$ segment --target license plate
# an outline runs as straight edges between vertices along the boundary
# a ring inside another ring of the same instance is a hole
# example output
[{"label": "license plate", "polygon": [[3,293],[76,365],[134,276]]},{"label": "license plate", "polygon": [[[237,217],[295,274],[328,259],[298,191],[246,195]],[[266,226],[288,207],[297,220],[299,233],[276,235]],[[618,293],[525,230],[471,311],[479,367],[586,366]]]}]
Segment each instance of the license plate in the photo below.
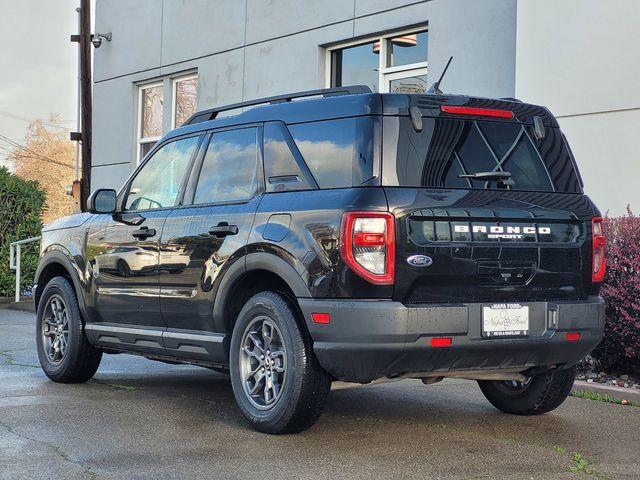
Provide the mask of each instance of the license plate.
[{"label": "license plate", "polygon": [[528,335],[529,331],[529,307],[518,304],[495,304],[483,306],[482,323],[483,336],[491,337],[512,336],[519,336]]}]

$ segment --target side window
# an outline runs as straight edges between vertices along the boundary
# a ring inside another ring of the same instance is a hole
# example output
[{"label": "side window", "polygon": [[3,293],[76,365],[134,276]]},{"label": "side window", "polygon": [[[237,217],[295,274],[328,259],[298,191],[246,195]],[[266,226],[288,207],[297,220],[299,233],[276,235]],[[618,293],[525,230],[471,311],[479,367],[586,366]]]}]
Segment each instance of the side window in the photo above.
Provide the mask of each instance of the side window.
[{"label": "side window", "polygon": [[141,210],[154,209],[174,206],[186,171],[189,165],[190,160],[198,145],[199,137],[195,136],[174,141],[163,146],[148,160],[134,178],[130,186],[125,206],[125,210]]},{"label": "side window", "polygon": [[284,124],[278,123],[268,123],[264,125],[264,159],[266,183],[266,187],[267,191],[285,191],[306,190],[315,188],[315,185],[311,185],[307,177],[303,172],[294,155],[287,140],[288,133]]},{"label": "side window", "polygon": [[361,184],[374,176],[373,167],[373,121],[366,117],[350,118],[290,125],[289,129],[301,154],[320,188],[334,188],[356,186]]},{"label": "side window", "polygon": [[252,127],[214,133],[211,138],[203,161],[196,188],[193,204],[230,202],[248,200],[254,195],[258,185],[258,128]]}]

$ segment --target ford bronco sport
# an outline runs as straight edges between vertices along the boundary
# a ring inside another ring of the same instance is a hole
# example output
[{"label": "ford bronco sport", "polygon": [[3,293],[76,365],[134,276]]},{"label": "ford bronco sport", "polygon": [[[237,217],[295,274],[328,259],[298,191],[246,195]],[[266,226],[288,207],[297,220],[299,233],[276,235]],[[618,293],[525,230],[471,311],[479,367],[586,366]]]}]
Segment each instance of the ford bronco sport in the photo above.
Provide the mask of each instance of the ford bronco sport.
[{"label": "ford bronco sport", "polygon": [[[484,395],[498,410],[519,415],[541,414],[557,408],[570,393],[576,364],[597,345],[603,335],[603,303],[598,294],[605,267],[603,230],[598,210],[586,195],[572,153],[552,114],[545,108],[510,99],[491,99],[454,95],[375,94],[363,87],[346,87],[274,97],[196,113],[185,125],[164,135],[118,192],[100,189],[92,194],[87,212],[56,221],[44,228],[34,296],[37,307],[37,349],[45,375],[57,382],[84,382],[94,375],[104,353],[130,353],[165,362],[194,364],[229,373],[236,401],[251,425],[264,433],[301,432],[318,420],[333,380],[367,383],[382,378],[420,378],[427,384],[449,377],[477,380]],[[246,110],[236,115],[217,115],[240,107]]]}]

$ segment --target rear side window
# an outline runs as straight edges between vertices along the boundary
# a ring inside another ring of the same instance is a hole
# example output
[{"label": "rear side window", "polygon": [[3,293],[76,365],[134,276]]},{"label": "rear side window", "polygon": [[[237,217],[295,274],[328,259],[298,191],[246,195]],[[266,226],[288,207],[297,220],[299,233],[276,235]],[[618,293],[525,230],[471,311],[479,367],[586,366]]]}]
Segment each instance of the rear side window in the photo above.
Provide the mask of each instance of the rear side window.
[{"label": "rear side window", "polygon": [[373,156],[373,121],[366,117],[350,118],[322,121],[291,125],[288,128],[305,162],[320,188],[333,188],[357,186],[374,177]]},{"label": "rear side window", "polygon": [[389,185],[480,189],[503,187],[498,182],[465,178],[459,176],[483,172],[509,172],[515,185],[506,187],[514,190],[541,191],[581,192],[579,178],[559,129],[546,127],[544,139],[535,138],[532,126],[518,123],[484,120],[468,120],[437,118],[423,118],[423,130],[419,133],[415,132],[407,118],[385,118],[384,128],[383,183]]},{"label": "rear side window", "polygon": [[308,172],[303,172],[304,167],[302,159],[291,150],[295,148],[284,123],[274,122],[264,124],[264,160],[267,191],[286,191],[305,190],[316,188],[315,184],[308,177]]},{"label": "rear side window", "polygon": [[255,192],[258,182],[258,158],[257,127],[217,132],[213,134],[204,157],[195,192],[194,204],[234,202],[249,200]]}]

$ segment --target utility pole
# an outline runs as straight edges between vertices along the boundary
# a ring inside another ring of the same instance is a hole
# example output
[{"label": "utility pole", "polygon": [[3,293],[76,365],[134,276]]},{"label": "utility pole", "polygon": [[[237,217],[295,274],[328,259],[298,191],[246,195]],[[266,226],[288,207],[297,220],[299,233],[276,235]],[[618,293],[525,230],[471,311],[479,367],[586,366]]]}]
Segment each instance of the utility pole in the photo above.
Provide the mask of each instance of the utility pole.
[{"label": "utility pole", "polygon": [[79,83],[80,93],[79,98],[80,104],[81,132],[71,132],[71,140],[81,141],[81,169],[82,170],[80,188],[80,209],[85,212],[91,186],[91,156],[92,134],[92,89],[91,66],[91,52],[92,38],[90,20],[90,0],[80,0],[79,21],[79,35],[71,35],[71,41],[79,44]]},{"label": "utility pole", "polygon": [[91,39],[92,41],[90,18],[90,0],[81,0],[80,6],[81,10],[80,14],[81,18],[80,23],[80,40],[79,44],[80,56],[81,98],[82,126],[82,133],[81,137],[82,141],[82,174],[81,197],[81,210],[86,211],[87,201],[90,193],[91,177],[92,125],[92,88],[91,65]]}]

